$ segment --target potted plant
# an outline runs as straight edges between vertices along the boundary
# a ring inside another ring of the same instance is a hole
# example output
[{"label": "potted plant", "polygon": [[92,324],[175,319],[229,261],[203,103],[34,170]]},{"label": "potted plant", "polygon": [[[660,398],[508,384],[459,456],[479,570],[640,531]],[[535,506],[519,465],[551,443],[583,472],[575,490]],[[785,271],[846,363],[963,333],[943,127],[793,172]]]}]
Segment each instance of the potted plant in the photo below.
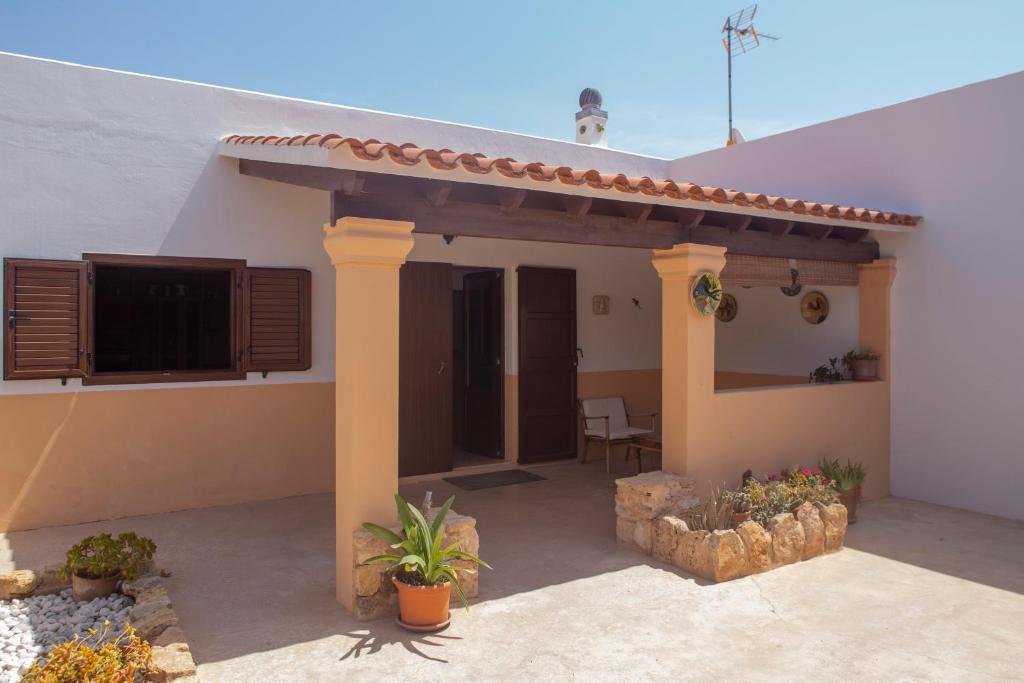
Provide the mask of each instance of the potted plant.
[{"label": "potted plant", "polygon": [[136,578],[155,553],[156,545],[151,539],[139,536],[133,532],[126,532],[114,537],[108,533],[87,537],[67,551],[65,564],[60,570],[61,579],[67,580],[70,576],[74,600],[85,601],[108,596],[116,590],[119,580]]},{"label": "potted plant", "polygon": [[848,369],[853,380],[858,381],[873,381],[878,380],[879,354],[868,352],[857,352],[851,349],[843,356],[843,363]]},{"label": "potted plant", "polygon": [[396,494],[396,506],[402,529],[400,534],[374,523],[363,523],[364,528],[387,543],[397,552],[370,557],[363,563],[388,562],[392,581],[398,592],[400,616],[399,623],[407,629],[417,631],[435,631],[446,627],[450,621],[449,606],[453,586],[464,605],[468,605],[457,575],[459,571],[469,573],[477,570],[452,565],[451,560],[459,559],[489,568],[488,564],[474,555],[461,551],[458,542],[443,548],[444,520],[454,501],[454,496],[447,499],[430,523],[421,511]]},{"label": "potted plant", "polygon": [[830,461],[826,459],[818,464],[824,476],[831,480],[837,490],[840,501],[848,510],[848,523],[852,524],[857,521],[856,513],[861,494],[861,488],[866,476],[866,470],[861,462],[854,463],[848,460],[844,466],[836,459]]},{"label": "potted plant", "polygon": [[736,528],[744,522],[751,520],[752,516],[752,500],[750,495],[746,490],[742,490],[728,492],[728,497],[732,504],[731,524],[732,528]]}]

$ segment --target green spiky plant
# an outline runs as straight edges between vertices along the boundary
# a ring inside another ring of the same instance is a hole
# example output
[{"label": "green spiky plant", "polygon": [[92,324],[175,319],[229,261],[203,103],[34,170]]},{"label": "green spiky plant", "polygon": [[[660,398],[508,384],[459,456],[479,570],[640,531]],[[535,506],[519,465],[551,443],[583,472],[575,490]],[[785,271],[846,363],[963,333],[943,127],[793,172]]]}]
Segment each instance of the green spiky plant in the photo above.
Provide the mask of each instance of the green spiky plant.
[{"label": "green spiky plant", "polygon": [[368,522],[363,524],[364,529],[389,544],[392,549],[400,552],[378,555],[367,559],[363,564],[378,562],[389,562],[388,572],[401,568],[396,578],[412,585],[434,586],[447,582],[451,583],[464,605],[468,608],[468,603],[457,576],[457,572],[474,573],[476,569],[451,565],[451,560],[457,559],[467,561],[491,569],[490,565],[472,554],[462,551],[458,542],[442,547],[444,521],[454,501],[454,496],[449,497],[438,511],[431,524],[421,511],[397,494],[395,494],[396,506],[402,529],[401,535],[380,525]]},{"label": "green spiky plant", "polygon": [[844,465],[837,459],[832,460],[824,459],[819,462],[819,467],[823,475],[833,482],[837,489],[843,491],[853,490],[862,485],[866,477],[866,470],[862,463],[849,461]]},{"label": "green spiky plant", "polygon": [[712,486],[707,503],[692,510],[687,521],[690,530],[703,530],[710,531],[730,529],[735,502],[729,492]]}]

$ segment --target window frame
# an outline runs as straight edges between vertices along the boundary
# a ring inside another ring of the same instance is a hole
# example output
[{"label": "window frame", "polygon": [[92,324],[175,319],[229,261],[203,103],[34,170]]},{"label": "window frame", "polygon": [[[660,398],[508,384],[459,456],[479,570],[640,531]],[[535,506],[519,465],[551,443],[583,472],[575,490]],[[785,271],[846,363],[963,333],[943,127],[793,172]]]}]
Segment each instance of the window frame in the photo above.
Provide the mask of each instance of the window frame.
[{"label": "window frame", "polygon": [[[87,372],[82,378],[83,386],[182,382],[237,380],[247,379],[247,372],[244,365],[242,339],[243,312],[242,279],[247,263],[245,259],[136,255],[101,253],[82,253],[82,260],[90,264],[89,301],[89,326],[87,357]],[[123,266],[141,268],[164,268],[230,271],[233,283],[230,295],[231,336],[230,347],[232,368],[224,370],[178,370],[143,372],[111,372],[97,373],[94,368],[96,303],[95,266]]]}]

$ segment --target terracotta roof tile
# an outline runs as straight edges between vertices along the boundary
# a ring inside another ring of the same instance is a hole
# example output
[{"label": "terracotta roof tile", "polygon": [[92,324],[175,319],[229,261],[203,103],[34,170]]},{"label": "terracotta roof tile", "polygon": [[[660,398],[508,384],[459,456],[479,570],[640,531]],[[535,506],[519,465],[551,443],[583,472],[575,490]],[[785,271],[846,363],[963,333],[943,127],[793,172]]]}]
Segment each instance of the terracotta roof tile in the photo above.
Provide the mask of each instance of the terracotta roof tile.
[{"label": "terracotta roof tile", "polygon": [[657,180],[645,176],[631,177],[624,174],[603,173],[593,169],[576,169],[565,166],[552,166],[537,162],[524,163],[508,157],[496,158],[477,153],[459,153],[446,149],[421,148],[412,143],[396,144],[370,139],[363,140],[332,133],[289,136],[248,136],[232,135],[223,139],[225,143],[239,145],[318,146],[328,150],[346,146],[356,158],[366,161],[378,161],[386,159],[403,166],[414,166],[424,162],[434,169],[446,171],[461,169],[474,174],[488,174],[494,172],[504,177],[550,183],[556,181],[569,186],[587,186],[594,189],[690,201],[705,201],[805,215],[886,225],[914,226],[921,220],[920,216],[827,204],[675,181],[669,179]]}]

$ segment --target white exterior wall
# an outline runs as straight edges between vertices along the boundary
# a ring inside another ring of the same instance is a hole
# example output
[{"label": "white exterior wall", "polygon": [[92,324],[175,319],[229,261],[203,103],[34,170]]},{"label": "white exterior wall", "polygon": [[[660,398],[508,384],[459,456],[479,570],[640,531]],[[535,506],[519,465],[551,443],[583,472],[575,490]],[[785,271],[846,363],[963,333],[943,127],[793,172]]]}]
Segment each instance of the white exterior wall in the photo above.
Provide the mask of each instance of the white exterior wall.
[{"label": "white exterior wall", "polygon": [[[79,259],[84,251],[248,259],[250,265],[306,267],[313,272],[313,364],[310,372],[251,374],[245,382],[203,382],[195,386],[295,382],[333,381],[334,272],[320,240],[329,205],[328,193],[239,176],[236,162],[216,155],[216,142],[228,134],[289,134],[329,132],[502,156],[658,176],[665,175],[666,161],[593,147],[465,126],[73,65],[0,53],[0,257]],[[89,390],[109,391],[119,386],[83,387],[74,378],[63,388],[57,380],[0,381],[0,394]],[[524,259],[586,269],[588,258],[577,253],[566,263],[552,255],[569,253],[554,244],[514,248]],[[188,383],[120,386],[126,389],[162,389]],[[508,245],[501,246],[504,265],[518,265]],[[593,259],[596,268],[608,269],[609,250]],[[659,353],[649,346],[641,355],[646,367]],[[581,291],[603,275],[580,275]],[[618,352],[607,353],[611,365],[626,363]],[[632,264],[640,252],[626,258]]]},{"label": "white exterior wall", "polygon": [[1024,518],[1024,500],[1019,487],[1024,478],[1024,434],[1020,427],[1022,383],[1020,341],[1024,334],[1024,320],[1015,299],[1024,288],[1024,268],[1019,264],[1024,242],[1019,210],[1022,156],[1021,127],[1024,116],[1024,73],[1018,73],[909,102],[671,162],[671,177],[770,193],[922,214],[926,218],[915,234],[882,236],[882,256],[896,256],[898,271],[893,292],[892,431],[892,491],[896,495],[1015,518]]},{"label": "white exterior wall", "polygon": [[[811,287],[805,285],[799,295],[792,297],[785,296],[778,287],[757,287],[748,289],[726,286],[725,291],[736,297],[738,306],[737,318],[727,323],[716,321],[716,371],[806,376],[816,367],[827,363],[830,357],[840,357],[848,350],[857,347],[859,330],[858,291],[857,287]],[[811,325],[804,320],[800,311],[800,299],[809,291],[822,291],[830,301],[829,316],[819,325]]]}]

